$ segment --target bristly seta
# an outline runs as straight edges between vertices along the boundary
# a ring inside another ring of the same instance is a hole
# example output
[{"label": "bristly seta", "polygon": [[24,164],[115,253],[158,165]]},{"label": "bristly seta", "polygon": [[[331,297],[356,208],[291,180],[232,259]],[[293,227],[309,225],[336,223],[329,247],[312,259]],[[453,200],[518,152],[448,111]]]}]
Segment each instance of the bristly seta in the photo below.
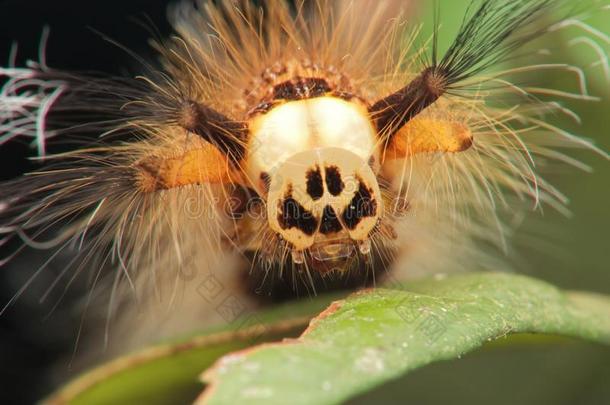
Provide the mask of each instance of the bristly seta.
[{"label": "bristly seta", "polygon": [[[541,64],[500,71],[495,67],[527,49],[540,35],[562,28],[568,20],[557,20],[569,2],[560,0],[473,0],[452,45],[442,54],[437,47],[438,26],[431,41],[424,40],[411,20],[410,2],[364,0],[270,1],[258,6],[248,1],[209,2],[179,2],[170,13],[176,35],[153,43],[160,55],[159,64],[144,65],[141,78],[96,77],[54,70],[42,62],[0,69],[5,81],[0,93],[1,143],[30,136],[44,168],[0,185],[0,238],[22,240],[15,254],[28,247],[49,249],[50,256],[33,277],[61,254],[70,256],[60,276],[69,285],[82,273],[92,273],[92,291],[105,285],[110,297],[106,317],[129,313],[131,297],[145,309],[140,336],[155,328],[172,331],[209,317],[213,310],[201,291],[211,284],[222,286],[221,296],[239,296],[245,308],[260,302],[253,293],[303,295],[334,287],[356,286],[430,273],[501,266],[502,259],[482,246],[494,245],[506,250],[507,221],[526,209],[547,204],[564,211],[565,197],[536,172],[536,159],[569,161],[557,147],[594,147],[545,120],[550,113],[572,114],[556,101],[543,101],[543,95],[589,100],[582,72],[573,66]],[[564,70],[581,86],[578,95],[513,84],[509,80],[519,74],[550,69]],[[46,144],[64,135],[99,135],[86,147],[58,155],[46,155]],[[160,323],[158,305],[172,309]]]}]

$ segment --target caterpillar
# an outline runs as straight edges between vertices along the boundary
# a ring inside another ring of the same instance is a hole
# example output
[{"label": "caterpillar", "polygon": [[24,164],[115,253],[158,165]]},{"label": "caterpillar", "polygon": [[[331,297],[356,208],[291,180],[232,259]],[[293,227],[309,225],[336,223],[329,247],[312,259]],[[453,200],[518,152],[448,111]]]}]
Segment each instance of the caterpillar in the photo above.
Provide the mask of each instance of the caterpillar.
[{"label": "caterpillar", "polygon": [[[0,262],[6,266],[18,255],[36,248],[49,253],[30,281],[59,259],[63,270],[49,288],[69,287],[80,277],[89,277],[88,304],[97,299],[97,290],[106,292],[103,316],[108,322],[118,317],[130,339],[169,334],[221,317],[211,302],[219,296],[236,298],[239,310],[286,298],[305,297],[334,289],[353,289],[428,274],[506,267],[501,252],[509,242],[510,220],[523,211],[547,205],[563,212],[566,198],[538,173],[536,161],[572,162],[562,148],[588,148],[608,157],[591,143],[547,122],[551,114],[574,115],[557,101],[562,97],[589,100],[583,73],[577,67],[555,64],[525,65],[498,72],[500,64],[526,52],[531,42],[574,21],[570,16],[555,21],[553,16],[569,8],[563,0],[473,0],[451,45],[442,54],[438,48],[438,25],[431,39],[422,38],[419,27],[409,22],[410,4],[401,1],[331,0],[250,2],[245,0],[221,2],[180,1],[169,12],[175,36],[152,41],[159,62],[142,61],[141,77],[117,77],[56,70],[39,61],[24,66],[0,68],[4,83],[0,93],[0,143],[30,138],[43,168],[0,185],[0,241],[19,241],[17,249]],[[578,94],[512,83],[510,77],[551,69],[562,70],[581,87]],[[84,139],[83,147],[55,155],[47,153],[47,144],[69,136]],[[28,288],[27,281],[5,308]]]}]

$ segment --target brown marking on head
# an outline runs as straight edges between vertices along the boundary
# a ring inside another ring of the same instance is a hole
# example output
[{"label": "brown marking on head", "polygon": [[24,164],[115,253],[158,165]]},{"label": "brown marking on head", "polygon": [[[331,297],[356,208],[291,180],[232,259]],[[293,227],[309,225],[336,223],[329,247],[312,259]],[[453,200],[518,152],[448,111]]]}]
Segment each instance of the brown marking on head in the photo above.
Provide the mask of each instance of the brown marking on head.
[{"label": "brown marking on head", "polygon": [[341,232],[343,228],[334,209],[330,205],[324,206],[322,217],[320,223],[320,227],[319,232],[324,235],[326,235]]},{"label": "brown marking on head", "polygon": [[290,184],[283,199],[278,202],[278,210],[277,219],[280,226],[284,230],[296,228],[303,232],[305,235],[310,236],[316,232],[318,227],[318,221],[313,214],[302,206],[292,195],[292,187]]},{"label": "brown marking on head", "polygon": [[340,169],[336,166],[333,165],[325,167],[325,177],[326,185],[330,194],[334,196],[338,196],[343,192],[345,185],[342,179]]},{"label": "brown marking on head", "polygon": [[355,97],[360,99],[352,80],[333,65],[324,65],[308,59],[298,60],[294,59],[279,63],[275,63],[270,67],[264,69],[260,76],[253,79],[243,91],[243,99],[238,102],[239,108],[248,111],[247,117],[265,113],[279,103],[287,101],[330,95],[350,101]]},{"label": "brown marking on head", "polygon": [[358,189],[351,201],[343,213],[342,217],[343,221],[347,228],[351,230],[355,229],[362,219],[366,217],[374,217],[377,213],[377,202],[373,195],[372,190],[366,186],[362,179],[358,178]]},{"label": "brown marking on head", "polygon": [[307,193],[314,201],[319,199],[323,196],[324,192],[324,188],[322,176],[320,169],[320,167],[316,165],[315,168],[309,170],[306,174],[306,189]]},{"label": "brown marking on head", "polygon": [[273,100],[286,100],[290,101],[310,98],[319,97],[324,95],[331,91],[331,88],[325,79],[320,77],[300,77],[298,76],[274,86],[273,91]]}]

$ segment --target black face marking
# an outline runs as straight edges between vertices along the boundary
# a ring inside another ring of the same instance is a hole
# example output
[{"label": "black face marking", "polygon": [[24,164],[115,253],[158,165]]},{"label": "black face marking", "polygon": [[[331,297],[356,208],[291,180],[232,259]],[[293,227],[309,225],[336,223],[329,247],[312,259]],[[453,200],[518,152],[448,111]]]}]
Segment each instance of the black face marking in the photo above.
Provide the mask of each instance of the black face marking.
[{"label": "black face marking", "polygon": [[337,166],[327,166],[325,172],[325,177],[328,190],[333,196],[337,196],[341,194],[345,186],[341,178],[341,174]]},{"label": "black face marking", "polygon": [[324,209],[320,225],[320,233],[325,235],[327,234],[339,232],[343,229],[334,210],[331,206],[327,205]]},{"label": "black face marking", "polygon": [[273,90],[273,100],[298,100],[322,96],[331,91],[331,89],[326,80],[322,78],[305,78],[296,76],[294,79],[286,81],[276,85]]},{"label": "black face marking", "polygon": [[309,170],[306,174],[307,183],[306,185],[307,189],[307,193],[313,200],[317,200],[321,198],[324,192],[323,183],[320,168],[316,166],[315,170]]},{"label": "black face marking", "polygon": [[359,188],[350,202],[350,203],[343,213],[342,217],[345,224],[348,229],[353,230],[360,222],[362,218],[375,216],[377,211],[377,201],[372,196],[372,191],[365,185],[361,179],[358,179],[359,183]]},{"label": "black face marking", "polygon": [[292,197],[292,187],[289,187],[283,201],[279,202],[279,211],[277,219],[279,224],[282,229],[290,229],[295,227],[304,233],[309,236],[313,235],[317,230],[318,222],[311,212],[308,211]]}]

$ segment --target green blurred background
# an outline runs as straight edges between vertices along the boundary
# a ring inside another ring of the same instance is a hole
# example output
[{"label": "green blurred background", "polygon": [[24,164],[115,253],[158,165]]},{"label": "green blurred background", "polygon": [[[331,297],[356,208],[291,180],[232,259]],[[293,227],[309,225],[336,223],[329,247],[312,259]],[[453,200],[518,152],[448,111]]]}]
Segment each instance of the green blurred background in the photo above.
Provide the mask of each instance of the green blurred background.
[{"label": "green blurred background", "polygon": [[[561,339],[543,339],[527,336],[503,340],[456,361],[438,363],[419,370],[398,381],[387,385],[352,402],[356,404],[372,403],[457,404],[610,404],[610,350],[606,347]],[[518,264],[515,271],[546,280],[564,288],[588,290],[610,295],[610,161],[588,150],[573,150],[569,154],[590,166],[594,172],[589,173],[567,167],[544,175],[549,181],[570,198],[571,217],[564,216],[547,207],[541,212],[529,212],[517,233],[510,259]],[[571,132],[593,140],[603,150],[610,151],[610,86],[601,67],[589,67],[599,58],[591,49],[583,46],[568,46],[569,41],[582,35],[591,36],[576,28],[568,28],[548,36],[536,45],[553,49],[553,55],[544,58],[545,63],[570,63],[585,69],[590,95],[600,97],[600,102],[562,100],[563,105],[571,109],[582,118],[582,126],[556,117],[550,120]],[[453,38],[469,0],[440,0],[440,39],[441,49],[445,49]],[[573,91],[577,89],[569,75],[545,72],[543,77],[537,77],[550,87]],[[610,10],[593,12],[585,21],[606,34],[610,33]],[[610,5],[610,1],[589,1],[572,4],[580,9],[600,10]],[[422,13],[424,22],[432,21],[432,1],[425,1]],[[598,40],[607,57],[610,44]]]},{"label": "green blurred background", "polygon": [[[566,153],[591,167],[592,174],[563,164],[556,171],[543,171],[543,176],[570,199],[569,208],[572,214],[568,217],[555,211],[549,207],[543,207],[544,212],[531,211],[516,235],[514,246],[519,272],[542,278],[562,287],[573,289],[584,289],[609,294],[610,287],[610,160],[590,150],[573,149]],[[550,56],[520,58],[507,66],[520,66],[538,63],[567,63],[581,68],[586,72],[589,95],[599,97],[602,101],[586,101],[552,98],[573,111],[583,120],[581,125],[575,124],[572,120],[549,116],[548,121],[574,134],[591,140],[604,151],[610,151],[610,82],[605,78],[602,66],[590,67],[599,58],[591,49],[583,45],[568,46],[569,42],[580,36],[596,38],[577,28],[569,27],[555,32],[536,42],[534,50],[545,47],[553,52]],[[440,54],[454,38],[470,0],[441,0],[439,9],[441,25],[439,38]],[[572,4],[579,10],[589,10],[583,13],[591,16],[584,21],[600,31],[610,35],[610,10],[601,10],[605,6],[610,6],[610,0],[585,0]],[[557,71],[545,70],[526,79],[534,86],[576,92],[578,88],[575,76]],[[424,22],[432,21],[432,1],[425,1],[422,12]],[[596,39],[607,55],[610,44]],[[517,52],[529,53],[528,49]]]}]

